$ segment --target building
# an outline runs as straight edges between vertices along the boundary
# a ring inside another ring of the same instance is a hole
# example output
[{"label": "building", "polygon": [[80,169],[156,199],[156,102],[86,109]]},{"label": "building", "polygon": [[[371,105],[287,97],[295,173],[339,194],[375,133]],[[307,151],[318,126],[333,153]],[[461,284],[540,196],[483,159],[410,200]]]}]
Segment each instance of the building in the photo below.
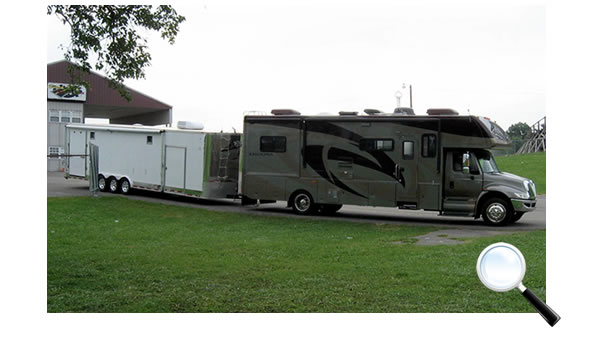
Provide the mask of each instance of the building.
[{"label": "building", "polygon": [[47,117],[48,129],[47,133],[48,171],[61,171],[66,161],[62,156],[65,151],[65,126],[69,123],[84,123],[87,118],[99,118],[108,119],[110,124],[118,124],[171,125],[172,121],[172,106],[171,106],[127,87],[131,95],[131,102],[124,99],[116,90],[109,87],[107,78],[93,72],[82,78],[89,83],[89,89],[79,85],[70,85],[71,78],[68,72],[69,62],[64,60],[47,64]]}]

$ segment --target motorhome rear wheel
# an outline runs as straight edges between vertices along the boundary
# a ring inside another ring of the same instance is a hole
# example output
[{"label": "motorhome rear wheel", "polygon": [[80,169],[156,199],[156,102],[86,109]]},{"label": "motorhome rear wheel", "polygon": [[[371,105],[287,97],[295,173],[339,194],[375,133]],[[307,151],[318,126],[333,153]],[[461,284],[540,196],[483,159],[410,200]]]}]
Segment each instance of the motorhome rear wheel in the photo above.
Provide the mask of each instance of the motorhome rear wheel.
[{"label": "motorhome rear wheel", "polygon": [[291,205],[293,210],[296,214],[305,215],[314,213],[317,208],[313,201],[312,197],[309,192],[303,191],[298,191],[292,196],[292,200]]}]

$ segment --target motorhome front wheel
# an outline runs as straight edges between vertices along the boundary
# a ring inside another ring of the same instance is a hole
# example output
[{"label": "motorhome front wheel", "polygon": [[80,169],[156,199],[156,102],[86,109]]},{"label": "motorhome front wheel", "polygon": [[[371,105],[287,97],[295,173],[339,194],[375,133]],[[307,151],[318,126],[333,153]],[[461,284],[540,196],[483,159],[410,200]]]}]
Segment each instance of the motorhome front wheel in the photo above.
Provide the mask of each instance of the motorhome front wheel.
[{"label": "motorhome front wheel", "polygon": [[511,220],[514,212],[512,208],[509,203],[504,200],[500,198],[492,198],[484,204],[483,218],[485,223],[490,225],[497,226],[502,226],[508,224]]}]

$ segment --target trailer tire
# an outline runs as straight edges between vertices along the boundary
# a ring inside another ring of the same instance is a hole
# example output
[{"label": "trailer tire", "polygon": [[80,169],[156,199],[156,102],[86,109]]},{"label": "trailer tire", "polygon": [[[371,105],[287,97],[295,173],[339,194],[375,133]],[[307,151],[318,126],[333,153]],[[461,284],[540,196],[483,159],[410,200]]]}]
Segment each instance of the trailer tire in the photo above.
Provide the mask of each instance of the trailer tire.
[{"label": "trailer tire", "polygon": [[126,178],[121,178],[118,185],[119,191],[120,193],[125,194],[129,194],[131,189],[131,186],[129,180]]},{"label": "trailer tire", "polygon": [[108,184],[106,179],[103,175],[99,175],[98,180],[98,188],[101,192],[105,192],[109,189],[107,188]]},{"label": "trailer tire", "polygon": [[110,191],[112,193],[118,193],[119,191],[119,184],[116,178],[112,177],[111,176],[108,180],[108,191]]},{"label": "trailer tire", "polygon": [[513,217],[514,211],[510,203],[505,200],[501,198],[496,197],[492,197],[485,202],[482,208],[482,216],[484,221],[487,225],[496,226],[502,226],[506,225],[510,223]]},{"label": "trailer tire", "polygon": [[334,214],[341,209],[343,205],[329,204],[320,204],[319,207],[320,213],[324,215],[332,215]]},{"label": "trailer tire", "polygon": [[292,210],[293,208],[294,213],[301,215],[306,215],[313,214],[317,210],[317,206],[314,202],[312,197],[309,192],[302,190],[295,192],[290,198],[291,204]]}]

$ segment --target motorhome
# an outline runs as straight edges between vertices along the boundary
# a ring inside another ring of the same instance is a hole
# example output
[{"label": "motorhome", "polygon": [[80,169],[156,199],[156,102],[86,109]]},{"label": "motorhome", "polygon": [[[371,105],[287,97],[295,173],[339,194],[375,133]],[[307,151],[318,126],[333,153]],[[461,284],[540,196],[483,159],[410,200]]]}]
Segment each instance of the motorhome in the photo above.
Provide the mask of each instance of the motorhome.
[{"label": "motorhome", "polygon": [[88,179],[92,174],[90,163],[90,145],[98,146],[98,188],[102,191],[109,191],[115,193],[129,193],[132,188],[175,194],[184,196],[210,199],[233,198],[238,194],[239,166],[241,135],[234,133],[210,133],[198,130],[202,128],[191,122],[179,122],[177,128],[161,128],[137,125],[106,125],[72,124],[67,126],[66,144],[68,160],[65,177],[72,178]]},{"label": "motorhome", "polygon": [[430,109],[427,116],[417,116],[409,112],[387,114],[372,110],[366,112],[370,115],[360,115],[356,112],[340,112],[340,116],[306,116],[292,110],[273,110],[272,115],[260,116],[251,115],[244,118],[243,155],[241,192],[244,197],[243,204],[285,201],[297,214],[334,213],[344,205],[397,207],[401,209],[436,211],[441,215],[482,217],[486,224],[500,226],[515,222],[525,213],[536,209],[536,186],[531,180],[499,171],[490,149],[511,144],[504,130],[489,118],[473,116],[462,116],[450,109]]}]

